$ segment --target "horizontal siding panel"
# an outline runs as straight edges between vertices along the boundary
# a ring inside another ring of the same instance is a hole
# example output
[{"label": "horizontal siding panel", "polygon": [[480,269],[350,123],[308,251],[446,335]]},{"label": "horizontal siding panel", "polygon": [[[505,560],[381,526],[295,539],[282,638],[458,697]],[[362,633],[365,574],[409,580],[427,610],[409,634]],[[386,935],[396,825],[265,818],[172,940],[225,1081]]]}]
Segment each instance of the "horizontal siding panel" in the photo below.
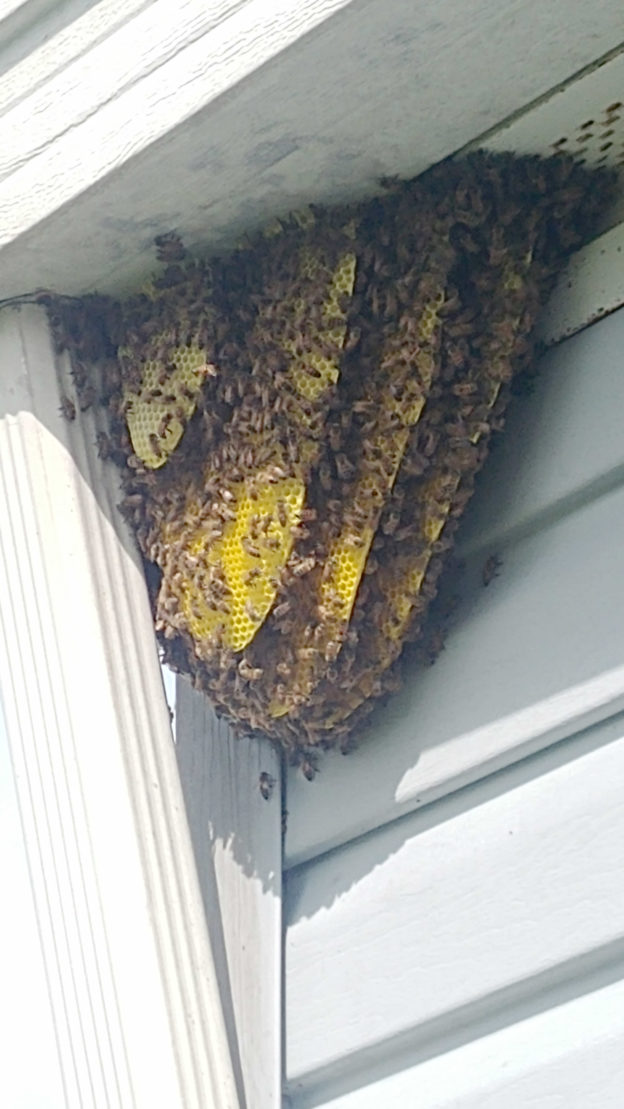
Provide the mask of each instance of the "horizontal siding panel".
[{"label": "horizontal siding panel", "polygon": [[[534,396],[517,400],[507,433],[498,444],[474,500],[464,537],[468,565],[456,588],[460,598],[445,649],[433,668],[412,672],[402,691],[377,711],[360,749],[348,757],[326,755],[313,785],[291,770],[288,781],[287,865],[295,865],[610,715],[624,707],[622,632],[624,617],[624,579],[621,572],[621,551],[624,540],[624,442],[621,432],[624,391],[621,351],[624,347],[624,313],[620,311],[549,353]],[[504,557],[500,575],[484,591],[481,566],[492,550]]]},{"label": "horizontal siding panel", "polygon": [[[624,982],[620,980],[549,1008],[511,1025],[449,1050],[366,1085],[359,1085],[366,1076],[360,1075],[357,1087],[344,1095],[322,1099],[323,1109],[373,1109],[416,1106],[420,1109],[616,1109],[622,1107],[622,1061],[624,1057]],[[311,1100],[304,1094],[291,1100],[291,1109],[303,1109],[320,1104],[317,1097]]]},{"label": "horizontal siding panel", "polygon": [[294,1090],[365,1071],[368,1059],[391,1053],[395,1044],[417,1047],[518,1001],[603,963],[611,951],[624,952],[624,810],[621,801],[624,784],[624,717],[620,716],[469,789],[300,868],[288,881],[286,953],[287,1073]]}]

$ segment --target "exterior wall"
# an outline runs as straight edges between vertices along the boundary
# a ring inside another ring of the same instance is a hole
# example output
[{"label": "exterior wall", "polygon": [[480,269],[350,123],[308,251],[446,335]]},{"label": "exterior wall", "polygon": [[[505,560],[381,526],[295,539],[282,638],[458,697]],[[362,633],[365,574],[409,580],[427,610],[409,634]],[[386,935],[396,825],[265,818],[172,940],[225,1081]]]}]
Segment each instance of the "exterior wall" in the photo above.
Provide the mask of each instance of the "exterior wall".
[{"label": "exterior wall", "polygon": [[[460,541],[467,567],[458,585],[462,600],[445,649],[432,669],[411,675],[402,694],[376,715],[372,734],[350,758],[328,758],[310,792],[316,821],[300,813],[292,831],[286,901],[286,1044],[288,1085],[293,1109],[323,1105],[338,1109],[370,1109],[374,1106],[486,1107],[564,1104],[575,1109],[621,1105],[624,975],[624,825],[621,802],[624,779],[624,586],[620,567],[624,530],[624,450],[622,444],[624,309],[559,345],[544,358],[534,395],[515,399],[506,430],[483,475]],[[480,578],[483,562],[493,551],[504,559],[500,574],[485,591]]]}]

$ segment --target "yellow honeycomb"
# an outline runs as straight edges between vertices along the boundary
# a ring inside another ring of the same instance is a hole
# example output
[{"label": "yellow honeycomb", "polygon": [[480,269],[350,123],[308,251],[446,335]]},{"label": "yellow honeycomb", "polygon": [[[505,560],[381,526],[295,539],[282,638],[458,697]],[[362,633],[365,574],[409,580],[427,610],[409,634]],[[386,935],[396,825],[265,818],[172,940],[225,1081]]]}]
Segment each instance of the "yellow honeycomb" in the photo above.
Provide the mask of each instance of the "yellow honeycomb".
[{"label": "yellow honeycomb", "polygon": [[[305,356],[297,355],[297,345],[291,340],[285,339],[283,345],[292,357],[290,373],[297,391],[309,401],[315,402],[329,386],[338,382],[339,368],[335,361],[311,350]],[[323,317],[327,320],[345,317],[338,300],[340,294],[351,295],[354,287],[356,260],[355,254],[348,252],[341,257],[329,283],[327,298],[323,306]],[[320,254],[305,246],[300,253],[300,270],[302,275],[314,280],[321,270],[322,262]],[[316,336],[317,340],[329,340],[339,347],[343,343],[347,322],[342,326],[323,330]],[[293,306],[295,314],[299,315],[304,306],[303,300],[297,300]],[[308,365],[313,368],[318,376],[308,373]]]},{"label": "yellow honeycomb", "polygon": [[[225,525],[222,537],[217,540],[208,538],[205,527],[186,529],[181,536],[176,522],[168,526],[167,541],[172,545],[181,538],[190,554],[202,569],[194,580],[182,579],[179,590],[181,609],[186,618],[189,630],[198,644],[215,642],[215,637],[234,651],[241,651],[249,644],[273,605],[281,568],[292,550],[292,528],[299,522],[305,489],[298,479],[290,478],[262,486],[258,491],[256,499],[251,499],[246,483],[234,483],[229,488],[236,505],[236,517]],[[187,509],[187,519],[200,514],[204,504],[197,501]],[[219,588],[211,587],[211,580],[216,577]],[[262,483],[262,473],[256,478]]]},{"label": "yellow honeycomb", "polygon": [[179,347],[170,354],[170,363],[174,368],[166,372],[161,360],[151,359],[144,364],[140,389],[137,394],[125,387],[124,392],[127,425],[134,451],[146,467],[156,469],[162,466],[178,445],[187,423],[196,408],[196,401],[208,372],[216,372],[213,367],[207,367],[205,353],[197,347]]},{"label": "yellow honeycomb", "polygon": [[[431,385],[434,361],[432,356],[419,367],[422,384],[413,378],[403,383],[403,366],[398,366],[395,371],[396,379],[406,386],[400,400],[395,398],[389,387],[379,400],[378,430],[371,433],[372,454],[382,454],[391,463],[382,470],[371,468],[366,456],[351,496],[345,504],[345,515],[348,519],[354,506],[367,506],[367,521],[363,524],[347,523],[330,547],[320,587],[320,609],[323,614],[323,642],[317,655],[300,663],[292,679],[292,686],[297,688],[300,696],[307,696],[321,678],[324,648],[335,652],[334,644],[340,642],[351,615],[381,511],[396,479],[409,439],[411,427],[417,423],[425,405],[425,397]],[[434,343],[439,329],[439,311],[444,302],[445,294],[442,288],[426,307],[420,322],[420,336],[423,343]],[[273,716],[283,715],[288,709],[274,701],[270,711]],[[401,424],[388,432],[388,416],[397,416]]]},{"label": "yellow honeycomb", "polygon": [[[220,568],[222,596],[216,606],[209,586],[207,590],[200,574],[193,580],[183,579],[180,588],[181,608],[188,622],[189,631],[198,642],[221,641],[236,652],[247,647],[266,618],[275,600],[282,570],[292,551],[294,529],[300,520],[306,490],[303,467],[313,463],[319,449],[318,441],[304,439],[301,444],[301,466],[287,467],[277,451],[270,464],[292,472],[287,479],[262,486],[262,475],[252,474],[247,482],[232,483],[228,488],[231,498],[229,506],[234,518],[225,525],[222,538],[209,540],[201,527],[183,541],[193,557],[206,569]],[[282,344],[291,356],[289,373],[296,392],[310,401],[319,403],[324,392],[337,381],[339,374],[338,362],[314,352],[314,343],[329,336],[339,347],[344,339],[346,324],[342,328],[313,332],[305,338],[310,353],[298,354],[292,341],[284,339]],[[342,255],[330,277],[321,315],[328,320],[345,315],[338,305],[338,295],[352,293],[355,276],[355,254]],[[302,275],[316,277],[324,267],[321,254],[304,248],[299,256]],[[295,414],[304,432],[309,419],[302,410]],[[299,314],[304,305],[296,301],[294,309]],[[306,367],[311,365],[319,376],[310,375]],[[202,507],[198,503],[193,510],[197,515]],[[286,303],[284,315],[293,309]]]},{"label": "yellow honeycomb", "polygon": [[413,562],[405,560],[403,566],[395,567],[394,575],[384,582],[384,594],[387,606],[387,615],[380,629],[392,644],[404,638],[409,622],[414,602],[422,585],[432,553],[432,546],[439,538],[447,520],[452,504],[452,498],[459,485],[460,477],[454,477],[451,484],[447,473],[444,477],[444,501],[439,500],[440,478],[434,478],[423,492],[423,502],[425,507],[423,523],[423,535],[429,545],[427,549],[416,557]]},{"label": "yellow honeycomb", "polygon": [[[387,604],[387,616],[380,629],[390,642],[396,643],[401,641],[406,633],[410,620],[414,602],[422,585],[432,552],[431,548],[416,558],[413,564],[397,565],[392,576],[388,576],[384,591]],[[449,515],[453,498],[460,485],[460,477],[447,473],[443,476],[444,486],[444,500],[439,497],[439,476],[431,481],[423,496],[425,510],[423,524],[423,536],[431,546],[439,539]],[[506,291],[522,288],[524,278],[507,262],[502,288]],[[509,357],[513,350],[515,333],[521,322],[521,315],[512,319],[507,345],[497,353],[499,358]],[[493,381],[487,403],[491,409],[500,393],[500,381]],[[480,429],[469,435],[469,441],[476,445],[483,434]],[[530,264],[533,252],[529,252],[523,263],[527,269]]]}]

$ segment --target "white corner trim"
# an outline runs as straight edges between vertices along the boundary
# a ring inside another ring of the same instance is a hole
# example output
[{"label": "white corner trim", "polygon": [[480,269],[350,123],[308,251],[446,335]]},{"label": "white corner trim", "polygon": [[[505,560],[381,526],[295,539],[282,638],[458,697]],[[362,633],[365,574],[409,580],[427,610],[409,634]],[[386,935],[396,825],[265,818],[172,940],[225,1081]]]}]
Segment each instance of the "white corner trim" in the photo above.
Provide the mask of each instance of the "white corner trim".
[{"label": "white corner trim", "polygon": [[[187,679],[178,678],[176,752],[207,919],[216,952],[220,939],[226,956],[217,962],[217,971],[223,970],[222,998],[231,1030],[231,1042],[236,1042],[247,1109],[279,1109],[282,1104],[282,819],[280,759],[276,749],[267,739],[235,737],[225,721],[218,719],[207,698],[193,690]],[[268,775],[265,797],[260,790],[260,775]]]},{"label": "white corner trim", "polygon": [[23,95],[14,108],[0,117],[0,134],[7,159],[0,167],[0,246],[13,240],[173,129],[346,5],[352,0],[256,0],[237,6],[223,1],[216,10],[202,0],[185,0],[181,4],[158,0],[37,87],[35,71],[32,96]]},{"label": "white corner trim", "polygon": [[67,424],[57,411],[62,392],[72,392],[67,366],[54,357],[44,311],[33,306],[0,311],[0,513],[0,686],[68,1106],[124,1109],[163,1105],[170,1109],[236,1109],[239,1103],[180,786],[147,595],[137,554],[114,506],[119,497],[116,476],[96,458],[92,413]]}]

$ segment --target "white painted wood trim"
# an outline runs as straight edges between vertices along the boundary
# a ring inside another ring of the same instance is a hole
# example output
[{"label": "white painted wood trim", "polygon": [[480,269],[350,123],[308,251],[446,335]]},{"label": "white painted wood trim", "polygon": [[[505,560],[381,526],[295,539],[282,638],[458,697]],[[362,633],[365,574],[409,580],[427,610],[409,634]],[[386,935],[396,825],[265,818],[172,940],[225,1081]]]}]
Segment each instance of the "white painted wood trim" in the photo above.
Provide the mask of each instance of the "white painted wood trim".
[{"label": "white painted wood trim", "polygon": [[67,364],[54,358],[44,311],[32,306],[0,313],[0,513],[0,684],[68,1106],[93,1109],[155,1106],[236,1109],[239,1102],[179,780],[148,601],[139,560],[114,504],[119,497],[116,476],[96,458],[91,413],[68,425],[58,413],[60,396],[71,391]]},{"label": "white painted wood trim", "polygon": [[[201,0],[172,4],[167,0],[158,0],[77,58],[38,88],[36,64],[32,79],[34,93],[19,100],[2,121],[3,146],[8,155],[0,185],[0,246],[13,240],[169,132],[346,5],[350,0],[253,0],[241,6],[224,1],[217,9]],[[8,142],[4,136],[14,136],[15,144]]]},{"label": "white painted wood trim", "polygon": [[[146,0],[100,0],[89,5],[82,15],[76,15],[69,0],[27,0],[24,4],[18,0],[18,10],[11,14],[0,11],[0,67],[4,69],[0,91],[0,115],[22,98],[27,97],[59,71],[113,32],[146,6]],[[49,19],[51,15],[62,22],[50,31]]]},{"label": "white painted wood trim", "polygon": [[[225,952],[217,961],[221,996],[230,1028],[230,1043],[236,1043],[247,1109],[279,1109],[282,1103],[282,820],[280,760],[273,745],[260,739],[235,739],[227,725],[218,719],[207,698],[193,690],[186,679],[178,678],[176,693],[176,752],[213,950]],[[272,786],[266,799],[260,791],[260,774],[267,774]]]}]

